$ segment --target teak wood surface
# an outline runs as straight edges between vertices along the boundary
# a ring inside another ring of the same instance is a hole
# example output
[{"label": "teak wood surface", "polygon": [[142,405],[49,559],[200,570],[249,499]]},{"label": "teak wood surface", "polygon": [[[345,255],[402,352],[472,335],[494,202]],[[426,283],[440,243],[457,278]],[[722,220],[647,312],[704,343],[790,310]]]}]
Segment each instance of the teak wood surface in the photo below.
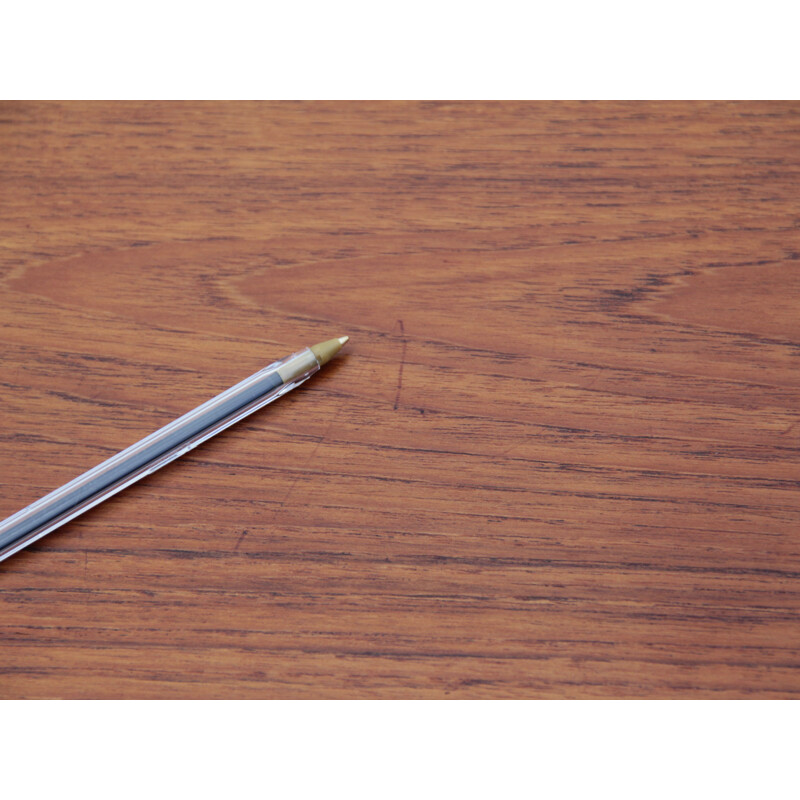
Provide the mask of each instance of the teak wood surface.
[{"label": "teak wood surface", "polygon": [[0,565],[0,697],[94,698],[777,698],[800,697],[800,107],[783,103],[4,104],[0,116],[0,519],[8,515],[278,357],[332,335],[351,335],[347,350],[307,385]]}]

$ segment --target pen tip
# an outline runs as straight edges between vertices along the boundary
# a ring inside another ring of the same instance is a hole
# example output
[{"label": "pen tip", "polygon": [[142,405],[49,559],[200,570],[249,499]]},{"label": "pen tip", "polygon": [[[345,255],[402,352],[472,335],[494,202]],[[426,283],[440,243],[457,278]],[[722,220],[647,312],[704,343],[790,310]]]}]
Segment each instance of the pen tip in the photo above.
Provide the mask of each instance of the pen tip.
[{"label": "pen tip", "polygon": [[342,336],[314,345],[310,348],[314,354],[320,366],[325,364],[330,361],[349,340],[349,336]]}]

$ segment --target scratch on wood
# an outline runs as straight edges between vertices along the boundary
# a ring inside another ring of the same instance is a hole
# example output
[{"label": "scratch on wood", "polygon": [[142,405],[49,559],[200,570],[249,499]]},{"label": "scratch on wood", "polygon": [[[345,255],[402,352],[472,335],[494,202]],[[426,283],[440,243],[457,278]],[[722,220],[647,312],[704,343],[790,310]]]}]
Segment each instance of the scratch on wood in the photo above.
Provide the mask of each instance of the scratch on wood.
[{"label": "scratch on wood", "polygon": [[313,460],[320,446],[326,438],[338,415],[338,408],[335,408],[333,413],[324,431],[315,445],[311,453],[302,466],[300,471],[291,484],[286,494],[280,503],[276,511],[276,514],[281,512],[286,505],[296,485],[302,476],[302,472],[306,471],[308,467]]},{"label": "scratch on wood", "polygon": [[398,318],[398,323],[402,339],[402,344],[401,357],[399,367],[397,385],[395,399],[393,409],[397,410],[399,406],[399,403],[402,386],[403,370],[406,357],[407,341],[404,334],[404,325],[402,320]]}]

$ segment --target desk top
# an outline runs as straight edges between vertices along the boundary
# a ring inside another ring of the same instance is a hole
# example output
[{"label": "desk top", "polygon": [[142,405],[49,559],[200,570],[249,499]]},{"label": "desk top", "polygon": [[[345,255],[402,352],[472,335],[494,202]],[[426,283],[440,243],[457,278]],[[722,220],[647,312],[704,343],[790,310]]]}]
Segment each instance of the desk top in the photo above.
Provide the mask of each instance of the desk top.
[{"label": "desk top", "polygon": [[0,697],[502,698],[589,697],[800,697],[800,236],[800,105],[783,103],[606,103],[2,104],[0,108],[0,517],[5,517],[267,363],[304,345],[345,333],[353,338],[346,352],[302,388],[0,565]]}]

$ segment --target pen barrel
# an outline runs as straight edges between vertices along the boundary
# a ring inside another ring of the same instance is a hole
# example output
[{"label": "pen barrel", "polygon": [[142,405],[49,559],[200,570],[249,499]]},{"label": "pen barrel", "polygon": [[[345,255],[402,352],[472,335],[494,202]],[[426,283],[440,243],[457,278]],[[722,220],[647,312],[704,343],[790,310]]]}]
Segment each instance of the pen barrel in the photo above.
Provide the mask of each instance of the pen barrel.
[{"label": "pen barrel", "polygon": [[56,529],[70,520],[189,451],[204,441],[298,386],[319,370],[320,366],[314,354],[307,348],[266,367],[25,508],[0,523],[0,561]]}]

